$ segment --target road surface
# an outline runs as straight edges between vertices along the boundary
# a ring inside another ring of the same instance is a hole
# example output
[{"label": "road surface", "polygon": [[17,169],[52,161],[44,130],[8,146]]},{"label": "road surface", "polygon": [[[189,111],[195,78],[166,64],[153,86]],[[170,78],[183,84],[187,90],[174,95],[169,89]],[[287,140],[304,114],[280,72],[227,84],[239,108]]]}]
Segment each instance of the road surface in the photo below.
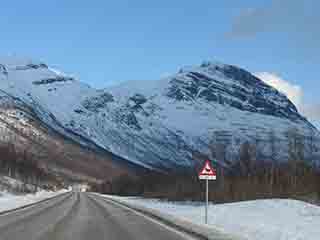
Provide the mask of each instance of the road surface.
[{"label": "road surface", "polygon": [[128,240],[132,239],[137,240],[171,240],[194,239],[190,236],[180,232],[153,219],[126,208],[113,203],[99,196],[88,193],[80,193],[72,192],[35,205],[27,208],[0,215],[0,240],[51,240],[58,239],[67,240],[71,239],[76,240],[94,240],[98,239],[115,240]]}]

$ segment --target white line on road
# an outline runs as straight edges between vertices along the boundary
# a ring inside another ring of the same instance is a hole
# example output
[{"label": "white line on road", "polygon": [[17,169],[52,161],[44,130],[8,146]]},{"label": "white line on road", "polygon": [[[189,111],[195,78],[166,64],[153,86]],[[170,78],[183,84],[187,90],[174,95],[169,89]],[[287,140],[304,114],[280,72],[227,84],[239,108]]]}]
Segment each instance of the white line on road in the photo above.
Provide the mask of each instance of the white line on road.
[{"label": "white line on road", "polygon": [[162,222],[144,214],[136,210],[119,203],[115,201],[109,199],[105,197],[98,194],[93,193],[93,195],[96,195],[102,198],[103,198],[103,200],[111,203],[120,207],[128,210],[139,216],[144,218],[158,225],[159,225],[167,230],[168,230],[184,238],[190,240],[194,240],[198,238],[196,238],[191,236],[191,235],[184,232],[178,230],[173,227],[169,226]]}]

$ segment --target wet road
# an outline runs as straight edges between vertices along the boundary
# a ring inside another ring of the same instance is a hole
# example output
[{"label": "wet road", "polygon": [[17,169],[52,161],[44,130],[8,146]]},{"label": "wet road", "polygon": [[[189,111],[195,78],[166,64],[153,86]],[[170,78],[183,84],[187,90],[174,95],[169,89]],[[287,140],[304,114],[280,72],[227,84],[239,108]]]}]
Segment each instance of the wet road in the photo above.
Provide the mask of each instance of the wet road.
[{"label": "wet road", "polygon": [[42,202],[28,208],[5,214],[0,215],[0,240],[49,240],[60,239],[67,240],[71,239],[78,240],[94,240],[98,239],[115,240],[127,240],[131,239],[140,240],[146,239],[159,240],[172,240],[193,239],[188,235],[182,233],[155,220],[109,201],[98,195],[87,193],[74,193],[76,192],[62,195],[48,201]]}]

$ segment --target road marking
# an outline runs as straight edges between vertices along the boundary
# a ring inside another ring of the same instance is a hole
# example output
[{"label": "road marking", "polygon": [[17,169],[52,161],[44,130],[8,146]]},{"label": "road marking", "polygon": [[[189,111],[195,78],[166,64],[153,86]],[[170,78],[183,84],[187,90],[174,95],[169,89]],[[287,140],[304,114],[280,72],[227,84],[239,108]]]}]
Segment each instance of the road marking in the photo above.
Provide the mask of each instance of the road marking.
[{"label": "road marking", "polygon": [[[139,216],[144,218],[147,219],[147,220],[159,225],[167,230],[168,230],[184,238],[184,239],[193,240],[198,239],[194,237],[193,238],[190,234],[177,230],[177,229],[166,224],[162,222],[161,221],[146,215],[136,210],[126,206],[113,200],[111,200],[106,197],[97,194],[93,194],[91,195],[95,195],[101,198],[102,198],[103,201],[108,202],[117,206],[128,210]],[[89,193],[88,195],[90,195]]]}]

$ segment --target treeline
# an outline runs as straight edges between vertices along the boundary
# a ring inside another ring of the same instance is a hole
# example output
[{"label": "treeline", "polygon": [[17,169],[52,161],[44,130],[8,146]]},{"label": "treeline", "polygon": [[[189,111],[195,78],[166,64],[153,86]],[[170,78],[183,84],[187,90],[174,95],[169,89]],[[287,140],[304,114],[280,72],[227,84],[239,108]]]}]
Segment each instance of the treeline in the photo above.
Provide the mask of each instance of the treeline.
[{"label": "treeline", "polygon": [[[292,162],[269,164],[271,163],[251,163],[241,160],[231,169],[226,169],[218,168],[217,181],[210,181],[209,194],[211,199],[217,202],[227,202],[265,198],[297,198],[313,193],[317,194],[320,200],[320,175],[318,171],[304,162]],[[120,176],[112,181],[105,182],[102,184],[94,186],[93,190],[107,194],[111,194],[129,196],[137,195],[147,197],[162,198],[170,200],[190,200],[195,201],[204,200],[205,182],[198,179],[198,176],[191,174],[166,175],[157,173],[150,173],[138,178],[127,175]]]},{"label": "treeline", "polygon": [[[51,183],[59,184],[58,179],[54,176],[46,171],[45,167],[41,166],[41,165],[37,156],[31,153],[26,150],[18,151],[13,143],[0,142],[0,174],[14,178],[19,180],[23,182],[25,186],[24,188],[18,190],[24,192],[37,191],[39,187],[46,189],[52,189],[53,187]],[[30,185],[32,185],[34,189],[30,189]]]},{"label": "treeline", "polygon": [[[319,166],[316,162],[310,161],[305,157],[304,144],[303,139],[293,131],[288,134],[288,153],[289,159],[284,161],[275,159],[279,153],[276,150],[277,146],[272,143],[270,155],[262,159],[258,158],[259,154],[256,143],[245,142],[240,144],[238,160],[230,162],[227,158],[226,154],[226,145],[214,144],[211,147],[211,156],[218,158],[222,162],[213,162],[214,167],[217,168],[217,180],[209,182],[209,198],[216,202],[227,202],[256,199],[269,198],[298,198],[312,194],[317,195],[320,200],[320,177]],[[199,180],[197,174],[206,159],[210,159],[208,156],[200,153],[194,153],[195,164],[195,168],[193,172],[189,172],[170,174],[149,173],[139,178],[126,175],[121,176],[111,181],[107,181],[100,185],[94,186],[94,190],[108,194],[125,195],[138,195],[146,197],[164,198],[170,200],[204,200],[205,186],[205,181]]]}]

